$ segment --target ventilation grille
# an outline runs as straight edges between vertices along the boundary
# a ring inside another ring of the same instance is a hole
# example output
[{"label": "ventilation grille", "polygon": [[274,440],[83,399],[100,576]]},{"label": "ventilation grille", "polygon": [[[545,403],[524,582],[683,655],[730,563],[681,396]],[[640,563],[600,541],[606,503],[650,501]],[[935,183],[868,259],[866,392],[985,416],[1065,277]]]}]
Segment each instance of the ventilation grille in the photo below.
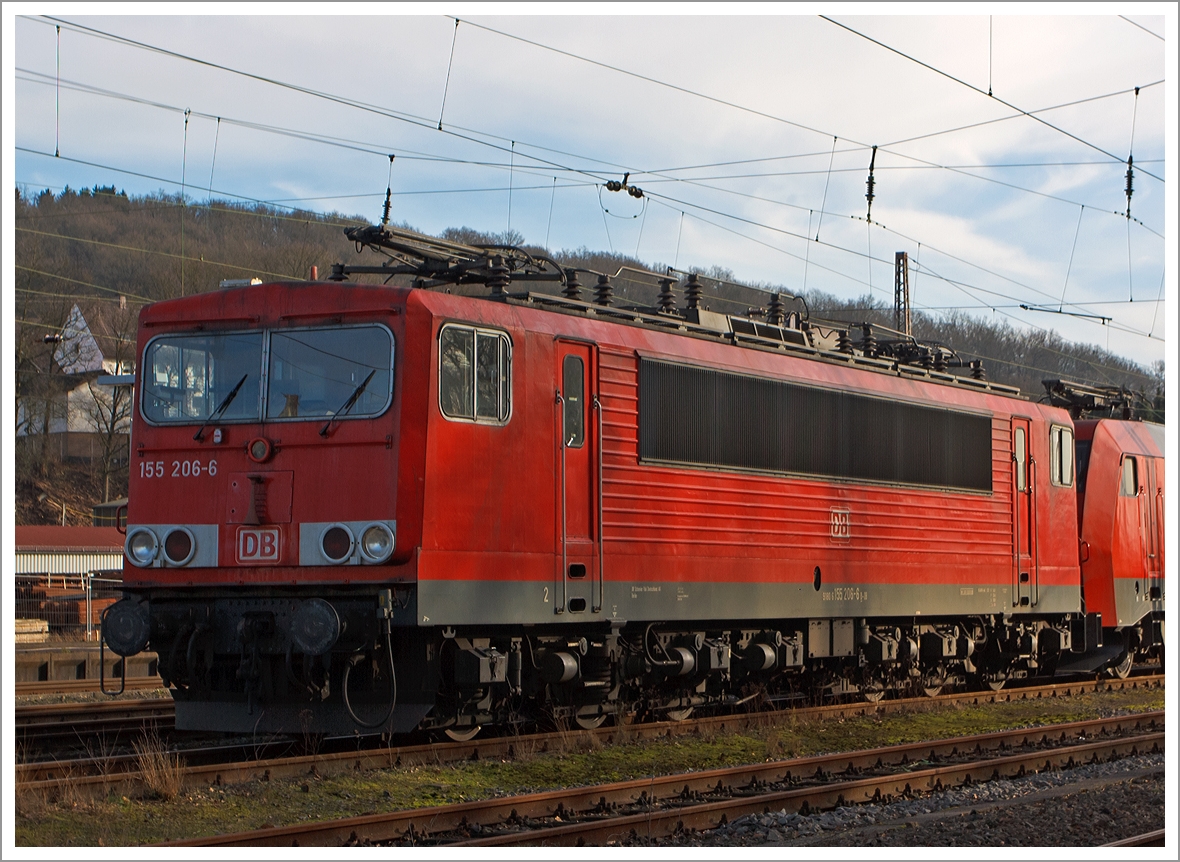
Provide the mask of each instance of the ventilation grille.
[{"label": "ventilation grille", "polygon": [[639,458],[644,461],[831,477],[878,483],[895,483],[985,492],[992,492],[991,417],[718,371],[641,359],[639,366]]}]

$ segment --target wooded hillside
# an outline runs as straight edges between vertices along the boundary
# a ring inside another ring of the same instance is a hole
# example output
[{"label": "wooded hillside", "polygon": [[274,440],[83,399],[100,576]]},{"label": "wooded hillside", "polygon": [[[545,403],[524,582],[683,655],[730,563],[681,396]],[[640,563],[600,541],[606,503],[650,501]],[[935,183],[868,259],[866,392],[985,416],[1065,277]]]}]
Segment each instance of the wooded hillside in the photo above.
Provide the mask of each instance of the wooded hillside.
[{"label": "wooded hillside", "polygon": [[[342,228],[372,221],[364,217],[279,210],[271,206],[221,202],[199,206],[165,193],[134,199],[110,186],[76,191],[25,193],[16,189],[16,336],[15,340],[16,398],[23,405],[17,442],[17,523],[59,523],[64,501],[69,523],[88,523],[91,505],[126,494],[126,453],[118,451],[119,415],[97,417],[106,424],[107,457],[86,464],[55,453],[46,436],[54,406],[68,389],[90,383],[96,377],[63,372],[60,342],[52,340],[67,327],[75,303],[81,310],[104,357],[121,366],[134,362],[135,315],[143,303],[217,289],[221,279],[307,279],[314,266],[324,279],[335,262],[377,264],[370,255],[358,256]],[[989,379],[1017,386],[1033,400],[1043,395],[1042,378],[1065,378],[1095,385],[1128,387],[1153,400],[1163,421],[1163,362],[1149,369],[1090,345],[1068,343],[1051,331],[1024,333],[1008,325],[957,314],[934,318],[919,312],[912,315],[915,338],[943,343],[965,360],[982,359]],[[795,293],[791,285],[735,285],[740,275],[716,268],[700,273],[706,286],[703,302],[718,312],[739,313],[768,305],[770,292]],[[866,296],[849,301],[810,291],[804,298],[812,320],[893,325],[893,308]],[[624,266],[663,273],[666,264],[583,249],[544,251],[561,264],[612,274]],[[616,303],[654,305],[656,289],[651,280],[629,280],[625,275],[616,281]],[[459,225],[444,232],[443,238],[464,242],[522,242],[518,234],[487,235]],[[111,407],[126,414],[127,402]]]}]

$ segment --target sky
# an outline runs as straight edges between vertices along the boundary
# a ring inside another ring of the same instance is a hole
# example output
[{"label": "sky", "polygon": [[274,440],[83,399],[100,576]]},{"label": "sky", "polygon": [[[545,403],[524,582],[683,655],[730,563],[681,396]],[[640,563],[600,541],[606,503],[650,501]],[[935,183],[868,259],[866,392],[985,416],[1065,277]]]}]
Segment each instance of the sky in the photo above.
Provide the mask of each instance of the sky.
[{"label": "sky", "polygon": [[[379,219],[387,182],[394,192],[392,218],[431,234],[462,225],[489,232],[516,231],[531,245],[615,251],[684,271],[722,266],[738,281],[893,302],[894,253],[909,252],[912,307],[938,315],[960,311],[1097,345],[1148,367],[1164,357],[1170,296],[1164,265],[1174,241],[1163,179],[1175,121],[1163,83],[1177,61],[1162,36],[1176,31],[1173,5],[886,5],[894,13],[866,15],[867,5],[637,6],[498,5],[294,7],[302,14],[280,16],[273,5],[209,6],[4,4],[14,50],[5,52],[8,176],[25,191],[114,185],[130,194],[183,193],[194,203],[220,197]],[[645,197],[607,191],[604,183],[626,177]],[[1128,154],[1135,167],[1129,220],[1125,190]],[[871,161],[875,185],[871,212],[865,196]]]}]

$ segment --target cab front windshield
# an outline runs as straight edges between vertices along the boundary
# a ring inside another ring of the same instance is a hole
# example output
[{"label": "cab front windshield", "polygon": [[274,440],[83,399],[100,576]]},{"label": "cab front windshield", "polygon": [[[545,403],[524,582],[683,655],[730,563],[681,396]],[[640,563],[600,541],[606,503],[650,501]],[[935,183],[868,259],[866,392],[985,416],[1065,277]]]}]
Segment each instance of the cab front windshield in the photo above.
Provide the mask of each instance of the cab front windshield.
[{"label": "cab front windshield", "polygon": [[146,349],[142,409],[147,421],[163,424],[188,424],[209,421],[242,422],[328,418],[338,414],[341,419],[379,415],[391,401],[393,346],[391,333],[384,326],[360,326],[276,331],[163,336],[152,341]]}]

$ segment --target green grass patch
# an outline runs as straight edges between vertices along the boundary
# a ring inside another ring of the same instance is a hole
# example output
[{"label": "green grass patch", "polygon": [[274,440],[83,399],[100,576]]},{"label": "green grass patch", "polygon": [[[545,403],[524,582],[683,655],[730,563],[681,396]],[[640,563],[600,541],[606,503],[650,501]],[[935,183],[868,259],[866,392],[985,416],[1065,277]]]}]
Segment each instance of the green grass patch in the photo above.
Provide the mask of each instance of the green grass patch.
[{"label": "green grass patch", "polygon": [[1100,693],[965,707],[933,707],[888,715],[823,721],[781,716],[776,723],[756,731],[721,732],[608,746],[573,738],[559,750],[523,754],[514,760],[469,762],[453,765],[405,767],[291,780],[254,781],[238,785],[182,790],[174,799],[121,797],[88,798],[67,789],[60,798],[46,799],[28,791],[16,795],[16,845],[21,846],[129,846],[480,799],[754,763],[1102,717],[1119,713],[1164,709],[1163,689]]}]

